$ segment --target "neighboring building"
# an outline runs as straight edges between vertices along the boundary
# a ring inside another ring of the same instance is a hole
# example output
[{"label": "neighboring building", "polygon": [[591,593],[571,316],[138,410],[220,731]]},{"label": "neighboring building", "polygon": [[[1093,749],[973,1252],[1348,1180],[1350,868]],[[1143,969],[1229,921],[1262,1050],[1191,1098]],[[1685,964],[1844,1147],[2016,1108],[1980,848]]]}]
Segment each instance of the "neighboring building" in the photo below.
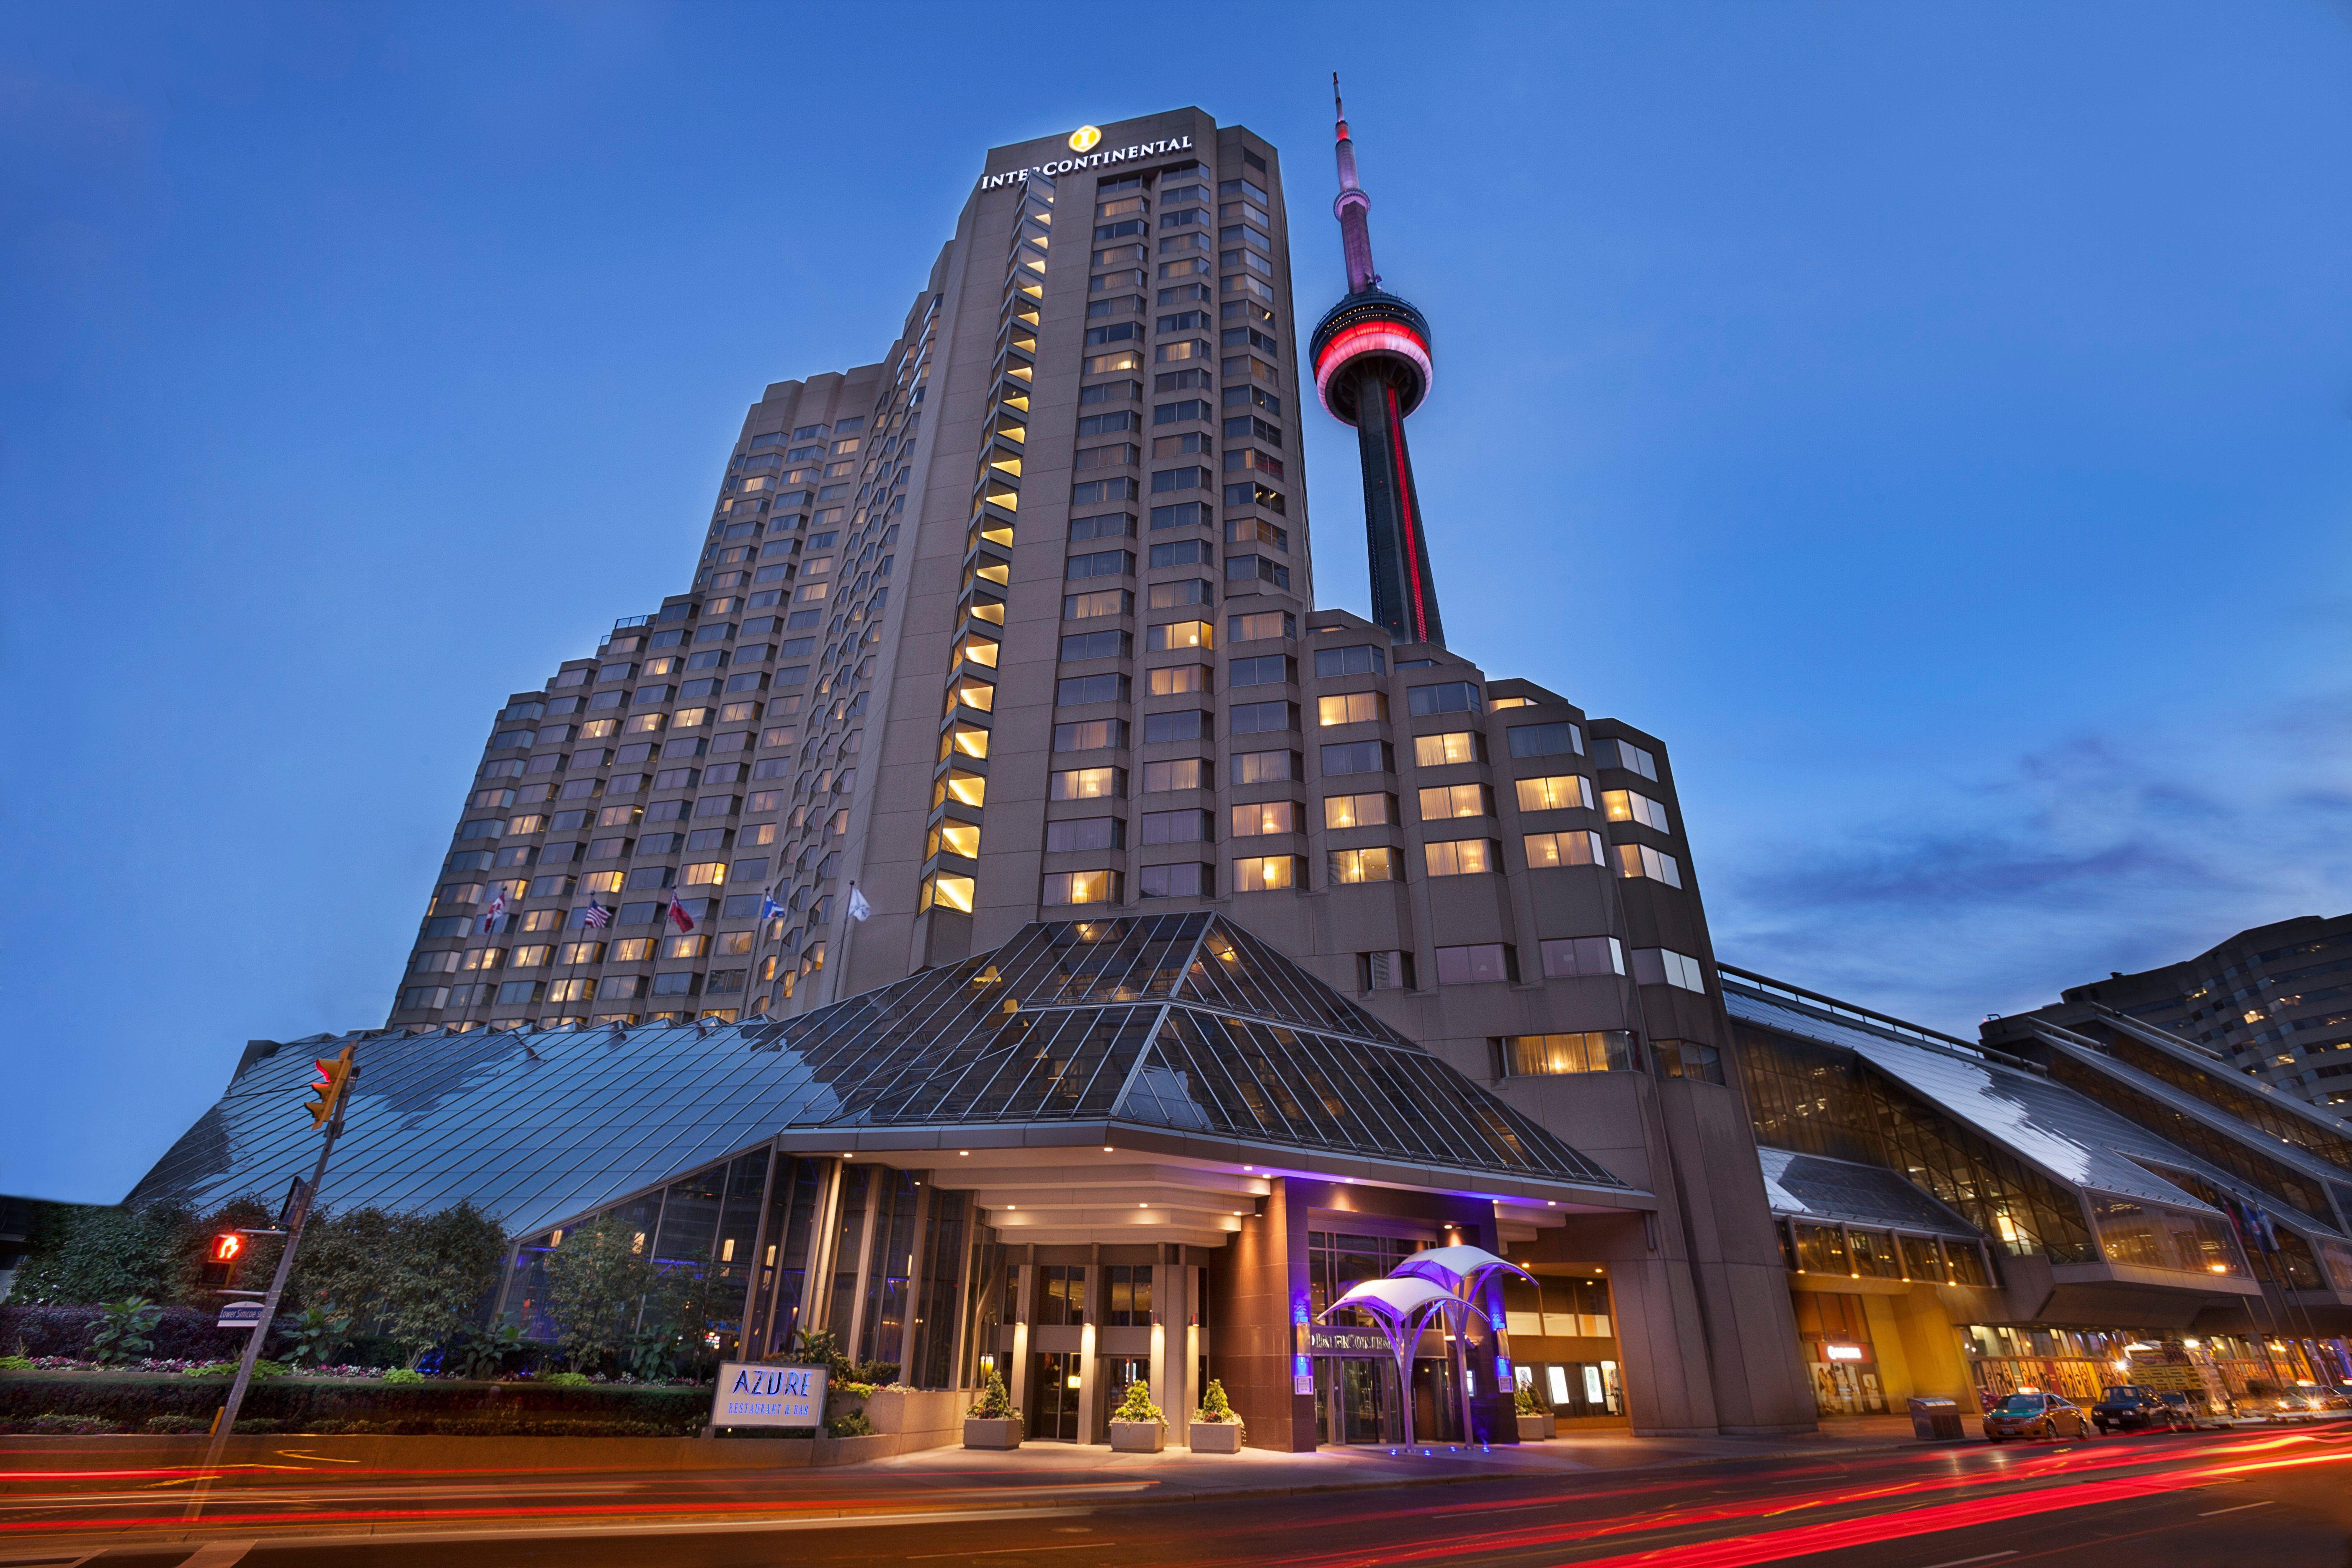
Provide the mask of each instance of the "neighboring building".
[{"label": "neighboring building", "polygon": [[2235,1397],[2301,1381],[2352,1380],[2343,1335],[2352,1329],[2352,1127],[2252,1085],[2163,1033],[2123,1019],[2079,1035],[2029,1016],[1978,1045],[1740,970],[1722,975],[1806,1362],[1822,1415],[1874,1414],[1917,1393],[1976,1402],[2033,1386],[2086,1397],[2106,1383],[2153,1379],[2160,1364]]},{"label": "neighboring building", "polygon": [[2352,1104],[2352,915],[2327,918],[2305,916],[2243,931],[2194,958],[2137,973],[2114,973],[2105,980],[2064,989],[2060,1002],[2029,1015],[2069,1028],[2116,1014],[2169,1031],[2226,1061],[2232,1068],[2320,1107]]},{"label": "neighboring building", "polygon": [[[772,385],[744,422],[691,584],[502,708],[385,1032],[366,1036],[339,1201],[428,1207],[470,1195],[538,1247],[599,1213],[637,1215],[661,1258],[740,1276],[742,1307],[713,1329],[752,1353],[782,1353],[784,1328],[825,1328],[933,1383],[957,1386],[998,1355],[1042,1436],[1090,1434],[1145,1341],[1165,1377],[1171,1334],[1194,1332],[1261,1446],[1387,1440],[1404,1397],[1362,1334],[1306,1321],[1347,1284],[1448,1237],[1512,1251],[1546,1286],[1504,1295],[1516,1363],[1565,1416],[1654,1431],[1790,1431],[1812,1422],[1670,761],[1657,738],[1445,649],[1401,422],[1428,385],[1426,326],[1376,282],[1343,123],[1349,295],[1315,334],[1327,395],[1381,405],[1365,479],[1381,621],[1314,606],[1285,202],[1276,149],[1192,109],[994,151],[897,341],[877,364]],[[248,1062],[236,1087],[141,1186],[141,1198],[281,1189],[304,1142],[271,1058]],[[982,1070],[1024,1075],[1012,1100],[933,1102]],[[1084,953],[1154,953],[1107,996]],[[1245,963],[1258,989],[1182,1005],[1214,976]],[[398,1109],[398,1147],[368,1153],[370,1111]],[[1042,942],[1073,967],[1005,982]],[[891,1031],[880,1058],[839,1054],[868,1027]],[[1499,1348],[1480,1326],[1473,1375]]]}]

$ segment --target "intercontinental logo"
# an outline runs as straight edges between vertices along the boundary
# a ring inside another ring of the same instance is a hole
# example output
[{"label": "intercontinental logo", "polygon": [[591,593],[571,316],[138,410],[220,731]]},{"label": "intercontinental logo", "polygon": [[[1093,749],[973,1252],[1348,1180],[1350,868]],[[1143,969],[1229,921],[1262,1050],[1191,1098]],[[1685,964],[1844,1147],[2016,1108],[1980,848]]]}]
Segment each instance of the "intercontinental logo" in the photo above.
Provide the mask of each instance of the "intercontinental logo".
[{"label": "intercontinental logo", "polygon": [[1075,156],[1047,160],[1034,166],[982,176],[977,188],[984,191],[1009,184],[1025,183],[1032,175],[1052,176],[1079,169],[1102,167],[1192,149],[1193,142],[1190,135],[1158,140],[1120,148],[1097,151],[1104,133],[1097,127],[1087,124],[1070,134],[1066,141]]}]

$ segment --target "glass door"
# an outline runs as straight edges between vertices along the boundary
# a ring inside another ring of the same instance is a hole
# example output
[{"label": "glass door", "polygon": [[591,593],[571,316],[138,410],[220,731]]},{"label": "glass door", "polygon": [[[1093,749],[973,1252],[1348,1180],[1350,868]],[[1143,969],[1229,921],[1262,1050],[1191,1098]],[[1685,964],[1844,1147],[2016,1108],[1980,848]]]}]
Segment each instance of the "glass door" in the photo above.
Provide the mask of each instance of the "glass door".
[{"label": "glass door", "polygon": [[1034,1354],[1027,1415],[1030,1439],[1076,1442],[1078,1435],[1079,1356],[1073,1352],[1041,1352]]}]

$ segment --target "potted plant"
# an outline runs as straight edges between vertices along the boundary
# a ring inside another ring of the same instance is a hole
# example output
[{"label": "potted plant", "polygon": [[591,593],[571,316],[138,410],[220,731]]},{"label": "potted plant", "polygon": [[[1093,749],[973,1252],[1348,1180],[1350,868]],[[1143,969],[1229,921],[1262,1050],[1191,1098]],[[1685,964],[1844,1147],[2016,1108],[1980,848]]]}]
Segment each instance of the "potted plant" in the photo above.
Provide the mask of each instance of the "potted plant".
[{"label": "potted plant", "polygon": [[1022,1413],[1012,1402],[1001,1373],[992,1366],[981,1394],[969,1409],[963,1426],[963,1446],[969,1448],[993,1449],[1015,1449],[1023,1444]]},{"label": "potted plant", "polygon": [[1166,1431],[1162,1414],[1150,1399],[1148,1380],[1139,1379],[1128,1385],[1124,1398],[1109,1417],[1110,1446],[1114,1452],[1157,1453],[1163,1449]]},{"label": "potted plant", "polygon": [[1238,1454],[1244,1433],[1244,1426],[1231,1405],[1219,1380],[1211,1379],[1203,1391],[1201,1406],[1194,1414],[1188,1439],[1193,1452]]},{"label": "potted plant", "polygon": [[1555,1416],[1539,1397],[1532,1384],[1522,1384],[1516,1390],[1515,1402],[1518,1440],[1523,1443],[1553,1438],[1557,1434]]}]

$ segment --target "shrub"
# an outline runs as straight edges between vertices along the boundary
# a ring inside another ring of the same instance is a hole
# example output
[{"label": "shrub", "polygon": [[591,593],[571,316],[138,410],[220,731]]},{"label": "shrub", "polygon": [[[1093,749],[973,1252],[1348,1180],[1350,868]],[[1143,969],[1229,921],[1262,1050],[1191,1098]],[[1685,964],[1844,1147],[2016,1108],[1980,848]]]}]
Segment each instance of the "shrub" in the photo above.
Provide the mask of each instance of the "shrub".
[{"label": "shrub", "polygon": [[1109,1417],[1112,1421],[1158,1424],[1163,1421],[1162,1412],[1150,1399],[1148,1380],[1139,1378],[1127,1385],[1124,1398]]},{"label": "shrub", "polygon": [[1203,1391],[1201,1406],[1194,1416],[1197,1421],[1212,1424],[1238,1424],[1239,1418],[1232,1409],[1226,1394],[1220,1380],[1211,1378]]},{"label": "shrub", "polygon": [[20,1355],[0,1355],[0,1372],[33,1370],[35,1363],[30,1357]]},{"label": "shrub", "polygon": [[380,1381],[388,1385],[413,1385],[421,1384],[428,1381],[424,1374],[412,1369],[403,1368],[394,1368],[384,1371]]},{"label": "shrub", "polygon": [[323,1302],[306,1308],[290,1333],[284,1335],[289,1342],[289,1359],[294,1365],[326,1363],[343,1347],[352,1322],[352,1315]]},{"label": "shrub", "polygon": [[[552,1386],[538,1382],[475,1384],[433,1379],[412,1384],[374,1378],[358,1382],[289,1376],[257,1382],[249,1388],[244,1414],[280,1421],[285,1432],[320,1432],[327,1423],[366,1422],[370,1429],[415,1434],[691,1436],[707,1420],[711,1403],[708,1387]],[[209,1424],[221,1401],[224,1384],[218,1380],[165,1374],[79,1373],[0,1377],[0,1423],[23,1423],[44,1412],[113,1420],[133,1430],[156,1415],[194,1415]]]},{"label": "shrub", "polygon": [[824,1426],[827,1436],[839,1438],[873,1435],[875,1430],[871,1420],[861,1408],[828,1417]]},{"label": "shrub", "polygon": [[992,1366],[980,1394],[966,1414],[971,1417],[981,1419],[1021,1419],[1021,1410],[1012,1404],[1006,1385],[1000,1372]]},{"label": "shrub", "polygon": [[120,1423],[100,1417],[75,1413],[50,1412],[35,1416],[26,1426],[30,1432],[47,1435],[101,1435],[116,1433],[121,1430]]},{"label": "shrub", "polygon": [[1522,1415],[1541,1415],[1549,1413],[1549,1407],[1541,1399],[1532,1384],[1519,1385],[1517,1389],[1514,1401],[1516,1414]]},{"label": "shrub", "polygon": [[[203,1364],[189,1370],[184,1375],[194,1377],[233,1379],[240,1363],[234,1361],[222,1361]],[[255,1363],[252,1382],[283,1376],[289,1370],[285,1363],[261,1357]]]},{"label": "shrub", "polygon": [[236,1421],[233,1430],[236,1434],[267,1435],[275,1434],[285,1428],[286,1423],[277,1418],[258,1417],[255,1418],[241,1418]]},{"label": "shrub", "polygon": [[566,1371],[544,1374],[536,1381],[543,1384],[559,1387],[585,1387],[592,1385],[592,1379],[584,1373],[574,1371]]},{"label": "shrub", "polygon": [[152,1348],[152,1332],[163,1313],[161,1308],[143,1296],[131,1296],[105,1306],[101,1320],[90,1341],[91,1358],[102,1364],[118,1364],[147,1356]]},{"label": "shrub", "polygon": [[165,1414],[149,1417],[141,1428],[147,1433],[163,1435],[182,1435],[209,1433],[213,1425],[209,1420],[191,1415]]}]

